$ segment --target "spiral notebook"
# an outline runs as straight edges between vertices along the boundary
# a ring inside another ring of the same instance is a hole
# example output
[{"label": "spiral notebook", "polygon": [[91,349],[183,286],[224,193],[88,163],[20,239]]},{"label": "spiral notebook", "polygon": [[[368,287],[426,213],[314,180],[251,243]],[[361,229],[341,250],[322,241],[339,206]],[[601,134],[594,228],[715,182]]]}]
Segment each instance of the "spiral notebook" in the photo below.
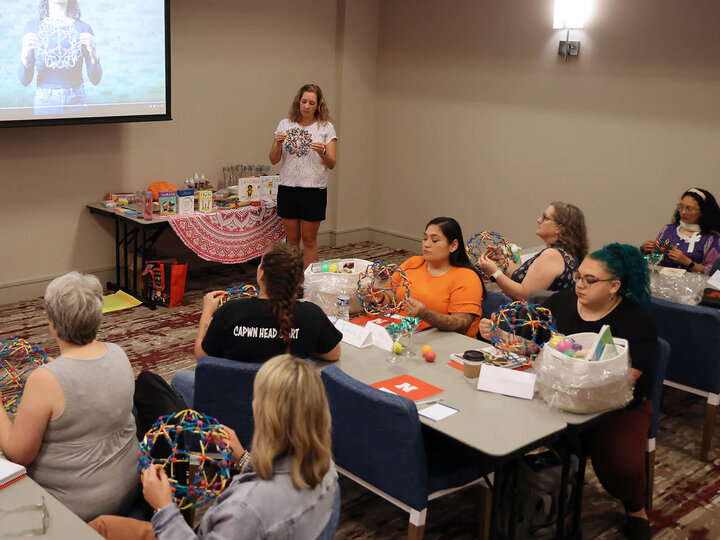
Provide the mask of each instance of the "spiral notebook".
[{"label": "spiral notebook", "polygon": [[0,458],[0,489],[4,488],[26,475],[26,469],[25,467],[2,458]]}]

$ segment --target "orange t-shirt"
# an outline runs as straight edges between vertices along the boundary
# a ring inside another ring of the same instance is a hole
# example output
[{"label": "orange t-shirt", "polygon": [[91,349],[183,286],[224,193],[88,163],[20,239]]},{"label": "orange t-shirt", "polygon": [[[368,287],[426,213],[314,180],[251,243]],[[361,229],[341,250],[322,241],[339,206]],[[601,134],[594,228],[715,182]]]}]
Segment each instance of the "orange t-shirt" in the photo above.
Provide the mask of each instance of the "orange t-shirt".
[{"label": "orange t-shirt", "polygon": [[[482,310],[481,306],[483,293],[482,283],[478,275],[471,269],[459,267],[453,267],[447,272],[441,276],[433,276],[428,272],[427,263],[422,256],[413,256],[399,266],[405,273],[410,283],[410,296],[421,302],[429,309],[438,313],[447,315],[455,313],[469,313],[477,316],[466,333],[470,337],[476,338]],[[398,294],[398,300],[402,300],[405,294]],[[399,282],[399,278],[392,281]]]}]

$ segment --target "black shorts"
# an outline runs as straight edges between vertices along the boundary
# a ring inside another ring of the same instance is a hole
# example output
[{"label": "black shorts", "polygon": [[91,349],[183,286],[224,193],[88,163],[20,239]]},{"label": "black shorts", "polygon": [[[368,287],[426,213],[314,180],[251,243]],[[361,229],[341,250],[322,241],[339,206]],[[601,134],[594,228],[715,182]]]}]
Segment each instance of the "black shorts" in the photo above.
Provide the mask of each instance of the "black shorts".
[{"label": "black shorts", "polygon": [[322,221],[326,219],[327,194],[327,188],[313,188],[291,187],[280,185],[278,187],[277,201],[279,217],[287,219],[297,219],[305,221],[316,222]]}]

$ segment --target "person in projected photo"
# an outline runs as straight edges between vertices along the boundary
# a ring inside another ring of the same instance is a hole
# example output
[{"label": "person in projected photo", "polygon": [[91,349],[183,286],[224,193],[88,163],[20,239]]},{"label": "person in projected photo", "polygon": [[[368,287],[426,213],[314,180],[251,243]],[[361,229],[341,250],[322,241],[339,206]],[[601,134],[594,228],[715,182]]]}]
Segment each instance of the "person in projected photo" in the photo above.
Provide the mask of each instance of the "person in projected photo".
[{"label": "person in projected photo", "polygon": [[82,67],[86,64],[87,78],[96,86],[102,78],[102,71],[93,29],[81,19],[80,7],[77,0],[40,0],[38,18],[30,21],[23,37],[18,72],[19,81],[25,86],[30,85],[37,71],[37,88],[34,101],[35,115],[75,113],[88,107],[83,81]]}]

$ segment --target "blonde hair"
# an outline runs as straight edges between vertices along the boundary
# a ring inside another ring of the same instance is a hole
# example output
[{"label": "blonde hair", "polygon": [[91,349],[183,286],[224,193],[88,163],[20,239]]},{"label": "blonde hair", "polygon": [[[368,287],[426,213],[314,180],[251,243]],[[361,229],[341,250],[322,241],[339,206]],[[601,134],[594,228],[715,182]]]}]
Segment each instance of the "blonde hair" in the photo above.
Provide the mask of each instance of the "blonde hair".
[{"label": "blonde hair", "polygon": [[291,479],[295,489],[313,488],[319,484],[329,469],[332,457],[331,444],[331,420],[327,398],[320,376],[309,363],[291,355],[287,354],[274,357],[265,363],[257,374],[254,385],[254,412],[255,428],[252,443],[252,462],[255,473],[264,480],[272,479],[274,471],[274,460],[287,455],[291,464]]},{"label": "blonde hair", "polygon": [[331,121],[330,113],[323,95],[322,91],[318,85],[312,84],[306,84],[299,89],[292,103],[288,114],[291,121],[298,122],[303,118],[300,111],[300,102],[304,93],[307,92],[314,93],[317,97],[317,108],[315,112],[315,116],[316,120],[323,122]]}]

